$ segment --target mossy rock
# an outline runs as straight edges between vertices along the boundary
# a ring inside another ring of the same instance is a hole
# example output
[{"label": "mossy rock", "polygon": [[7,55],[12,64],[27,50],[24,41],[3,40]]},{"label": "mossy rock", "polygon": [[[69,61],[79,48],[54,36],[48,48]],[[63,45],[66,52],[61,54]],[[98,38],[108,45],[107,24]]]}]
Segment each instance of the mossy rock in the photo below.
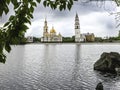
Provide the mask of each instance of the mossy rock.
[{"label": "mossy rock", "polygon": [[97,62],[95,62],[94,66],[94,70],[103,71],[104,72],[108,72],[115,73],[116,72],[116,68],[120,68],[120,54],[116,52],[111,52],[109,53],[106,52],[102,53],[102,54],[100,58]]}]

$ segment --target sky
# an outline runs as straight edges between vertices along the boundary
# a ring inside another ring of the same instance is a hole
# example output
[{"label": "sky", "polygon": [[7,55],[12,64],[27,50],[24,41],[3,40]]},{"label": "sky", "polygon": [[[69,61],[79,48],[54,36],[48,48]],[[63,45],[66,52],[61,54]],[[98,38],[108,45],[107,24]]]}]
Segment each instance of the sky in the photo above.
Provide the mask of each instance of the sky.
[{"label": "sky", "polygon": [[[75,33],[74,26],[75,20],[75,16],[77,12],[79,17],[80,23],[80,30],[81,34],[84,33],[94,33],[96,37],[117,36],[118,34],[118,28],[116,28],[116,24],[115,15],[111,15],[110,13],[112,13],[116,12],[118,8],[117,8],[115,3],[114,2],[106,1],[104,6],[103,3],[91,2],[93,3],[85,3],[78,1],[79,2],[74,2],[74,4],[71,10],[59,11],[58,9],[54,10],[48,7],[46,9],[42,4],[38,4],[38,5],[34,12],[34,18],[31,20],[32,24],[27,26],[30,26],[25,35],[28,36],[42,37],[43,33],[43,29],[45,18],[47,18],[48,26],[48,28],[49,32],[53,25],[58,35],[59,31],[60,32],[62,36],[66,37],[70,37],[74,35]],[[7,15],[3,15],[1,19],[0,17],[0,26],[2,26],[7,20],[9,16],[10,15],[14,13],[13,10],[10,10],[10,13]]]}]

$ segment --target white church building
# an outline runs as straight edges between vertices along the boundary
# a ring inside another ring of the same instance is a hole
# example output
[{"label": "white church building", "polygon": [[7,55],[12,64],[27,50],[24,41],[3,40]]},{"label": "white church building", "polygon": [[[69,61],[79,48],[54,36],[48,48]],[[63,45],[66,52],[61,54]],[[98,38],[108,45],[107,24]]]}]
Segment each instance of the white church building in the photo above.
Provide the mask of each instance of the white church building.
[{"label": "white church building", "polygon": [[78,14],[76,12],[75,21],[75,42],[84,42],[88,41],[89,42],[93,42],[95,39],[94,33],[87,33],[81,34],[80,30],[80,26]]},{"label": "white church building", "polygon": [[49,33],[48,29],[47,20],[45,19],[43,30],[43,37],[41,37],[41,42],[62,42],[62,36],[59,32],[59,34],[56,34],[56,31],[53,26]]},{"label": "white church building", "polygon": [[86,41],[85,35],[81,34],[80,31],[80,27],[78,14],[76,12],[75,21],[75,42],[81,42]]},{"label": "white church building", "polygon": [[[87,42],[85,41],[89,42],[93,42],[95,39],[94,33],[87,33],[81,34],[80,30],[80,26],[78,14],[76,12],[75,21],[74,27],[75,33],[75,42],[79,42],[77,43],[82,42]],[[62,42],[62,35],[59,33],[57,34],[55,29],[54,28],[53,26],[52,28],[49,32],[48,29],[47,20],[45,19],[43,30],[43,37],[41,37],[41,42]]]}]

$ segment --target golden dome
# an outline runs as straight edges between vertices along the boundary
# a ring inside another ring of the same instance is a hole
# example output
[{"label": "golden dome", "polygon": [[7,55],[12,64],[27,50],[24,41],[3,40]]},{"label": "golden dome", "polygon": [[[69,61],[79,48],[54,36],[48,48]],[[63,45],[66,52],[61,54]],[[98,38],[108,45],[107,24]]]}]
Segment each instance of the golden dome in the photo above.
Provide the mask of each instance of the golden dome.
[{"label": "golden dome", "polygon": [[52,29],[51,28],[50,33],[56,33],[56,31],[53,26]]}]

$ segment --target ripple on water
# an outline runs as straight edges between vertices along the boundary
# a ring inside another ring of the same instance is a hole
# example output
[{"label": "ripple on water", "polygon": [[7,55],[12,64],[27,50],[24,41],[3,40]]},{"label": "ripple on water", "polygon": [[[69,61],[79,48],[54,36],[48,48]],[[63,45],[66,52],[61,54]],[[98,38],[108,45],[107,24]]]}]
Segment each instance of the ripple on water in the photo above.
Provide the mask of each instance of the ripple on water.
[{"label": "ripple on water", "polygon": [[113,51],[120,52],[120,45],[118,44],[46,44],[31,45],[33,44],[29,45],[22,45],[14,47],[12,45],[12,49],[11,53],[7,55],[7,60],[6,64],[0,64],[0,90],[94,90],[96,86],[99,81],[102,81],[104,86],[105,90],[119,90],[120,86],[120,78],[118,77],[112,77],[107,75],[103,75],[93,70],[93,65],[95,61],[99,58],[102,52],[108,52]]}]

